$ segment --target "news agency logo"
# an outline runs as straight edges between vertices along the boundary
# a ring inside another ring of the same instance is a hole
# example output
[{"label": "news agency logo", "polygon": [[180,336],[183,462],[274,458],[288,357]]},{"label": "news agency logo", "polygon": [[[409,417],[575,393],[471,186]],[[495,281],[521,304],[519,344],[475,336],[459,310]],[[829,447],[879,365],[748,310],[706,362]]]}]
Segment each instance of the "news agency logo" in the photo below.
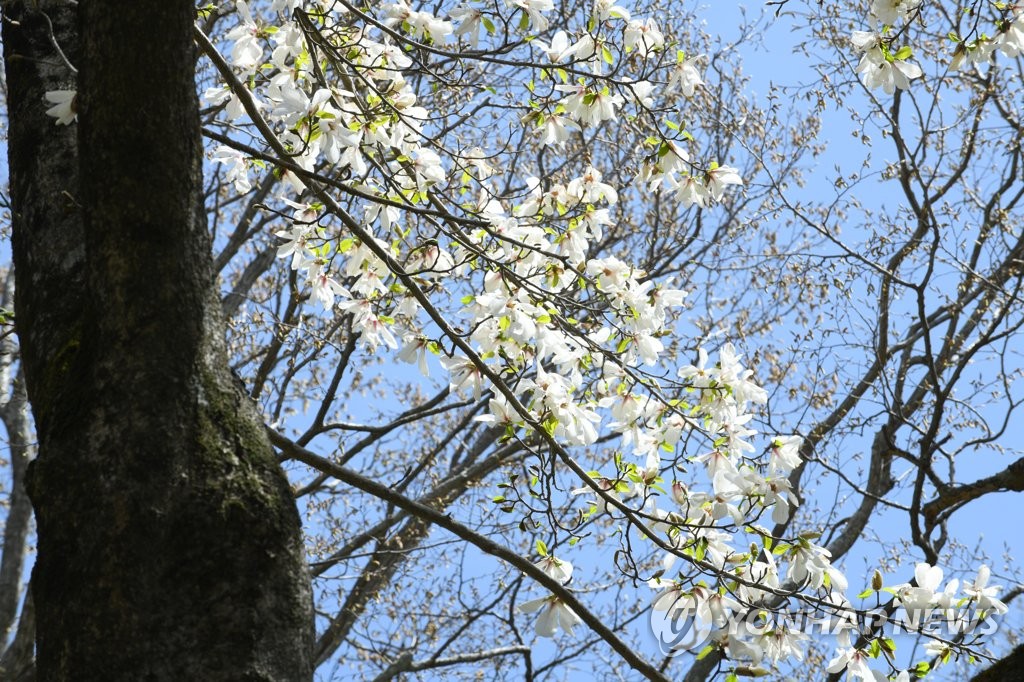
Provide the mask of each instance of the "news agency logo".
[{"label": "news agency logo", "polygon": [[657,640],[660,652],[665,656],[674,656],[684,651],[692,651],[699,652],[708,642],[714,626],[711,621],[698,617],[696,608],[675,608],[666,610],[652,610],[650,618],[651,630]]},{"label": "news agency logo", "polygon": [[717,624],[707,617],[712,615],[706,611],[700,618],[695,607],[680,601],[667,610],[651,609],[650,626],[662,656],[671,657],[686,651],[698,653],[721,633],[744,640],[761,638],[779,630],[801,634],[805,637],[839,636],[848,637],[879,635],[923,634],[949,639],[966,635],[985,636],[998,631],[998,624],[989,612],[967,609],[932,609],[916,610],[896,609],[893,613],[881,608],[864,610],[838,609],[834,614],[817,609],[801,610],[780,609],[775,611],[753,608],[740,612],[723,613]]}]

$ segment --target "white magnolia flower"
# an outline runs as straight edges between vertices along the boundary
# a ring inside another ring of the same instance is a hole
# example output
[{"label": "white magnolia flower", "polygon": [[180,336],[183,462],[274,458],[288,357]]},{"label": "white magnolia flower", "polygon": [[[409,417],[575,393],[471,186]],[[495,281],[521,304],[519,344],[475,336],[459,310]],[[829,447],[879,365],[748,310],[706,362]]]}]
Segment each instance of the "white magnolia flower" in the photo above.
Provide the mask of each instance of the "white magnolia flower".
[{"label": "white magnolia flower", "polygon": [[548,27],[549,23],[543,12],[554,10],[554,5],[552,0],[510,0],[509,4],[523,10],[526,14],[533,30],[539,33],[545,31]]},{"label": "white magnolia flower", "polygon": [[308,248],[309,229],[307,225],[293,224],[290,229],[275,232],[275,236],[280,237],[286,241],[279,245],[277,251],[277,256],[282,258],[291,256],[291,270],[304,269],[312,263],[313,257]]},{"label": "white magnolia flower", "polygon": [[668,188],[674,191],[676,200],[685,208],[695,205],[703,208],[709,206],[712,198],[705,185],[692,175],[686,174],[679,181],[672,175],[665,176],[665,183]]},{"label": "white magnolia flower", "polygon": [[225,175],[227,180],[234,183],[236,191],[243,194],[249,191],[252,187],[248,177],[248,159],[240,152],[226,146],[220,146],[214,151],[213,160],[229,166]]},{"label": "white magnolia flower", "polygon": [[468,35],[469,45],[474,49],[478,49],[480,34],[480,29],[482,25],[483,13],[480,9],[472,7],[468,5],[461,5],[450,11],[449,15],[454,19],[460,22],[454,32],[456,36]]},{"label": "white magnolia flower", "polygon": [[239,0],[236,4],[236,8],[239,18],[239,24],[225,35],[227,39],[234,41],[231,57],[232,64],[248,74],[256,71],[262,61],[264,49],[259,40],[260,30],[254,20],[246,2]]},{"label": "white magnolia flower", "polygon": [[943,572],[941,568],[923,562],[915,565],[915,577],[916,587],[906,583],[894,586],[895,594],[909,614],[913,616],[918,615],[934,604],[935,600],[935,594],[942,582]]},{"label": "white magnolia flower", "polygon": [[850,649],[840,649],[837,656],[831,660],[826,670],[828,673],[839,673],[845,670],[849,673],[850,679],[860,679],[872,681],[876,678],[868,665],[869,655],[860,649]]},{"label": "white magnolia flower", "polygon": [[614,0],[595,0],[594,7],[594,17],[599,21],[603,21],[614,18],[628,21],[631,16],[628,10],[620,6],[614,4]]},{"label": "white magnolia flower", "polygon": [[1000,614],[1008,612],[1008,607],[995,597],[1003,586],[987,586],[991,573],[987,565],[982,565],[978,570],[977,578],[973,581],[964,581],[962,588],[964,594],[975,601],[977,608],[983,610],[992,610]]},{"label": "white magnolia flower", "polygon": [[635,49],[640,56],[645,58],[664,47],[665,39],[656,22],[652,17],[645,20],[630,20],[624,32],[624,45],[627,51]]},{"label": "white magnolia flower", "polygon": [[870,12],[880,25],[894,26],[897,22],[901,21],[905,18],[915,9],[921,4],[921,0],[872,0]]},{"label": "white magnolia flower", "polygon": [[561,629],[571,636],[574,627],[582,622],[579,616],[575,613],[557,597],[553,595],[529,601],[518,606],[518,610],[523,613],[532,613],[542,609],[542,611],[535,624],[535,630],[538,635],[544,637],[552,637],[557,630]]},{"label": "white magnolia flower", "polygon": [[679,90],[687,97],[691,97],[696,93],[696,88],[704,84],[699,72],[696,67],[697,56],[692,58],[678,61],[673,70],[670,76],[667,87],[668,91]]},{"label": "white magnolia flower", "polygon": [[801,463],[799,452],[802,442],[802,438],[798,436],[779,436],[772,440],[770,451],[769,470],[771,474],[787,475]]},{"label": "white magnolia flower", "polygon": [[565,116],[554,114],[545,115],[543,126],[538,130],[542,135],[542,145],[564,146],[565,142],[569,140],[573,131],[580,128],[579,124]]},{"label": "white magnolia flower", "polygon": [[737,169],[729,166],[716,166],[707,172],[707,188],[713,200],[720,202],[724,195],[725,188],[730,185],[743,185],[742,179]]},{"label": "white magnolia flower", "polygon": [[1008,22],[1004,30],[999,32],[994,41],[994,46],[1010,59],[1014,59],[1024,53],[1024,13],[1018,9],[1018,15],[1012,22]]},{"label": "white magnolia flower", "polygon": [[855,50],[863,54],[856,70],[864,85],[869,88],[881,87],[887,94],[892,94],[896,88],[905,90],[910,88],[910,81],[923,75],[921,68],[915,64],[911,64],[904,58],[898,58],[900,51],[893,55],[884,48],[882,35],[872,32],[854,31],[851,38]]},{"label": "white magnolia flower", "polygon": [[430,340],[423,336],[408,334],[403,337],[404,345],[397,355],[398,359],[411,364],[415,363],[423,376],[429,376],[429,369],[427,361],[427,354]]},{"label": "white magnolia flower", "polygon": [[70,125],[77,118],[76,101],[77,94],[76,90],[57,90],[46,92],[44,96],[47,102],[53,105],[45,113],[49,116],[56,118],[55,125]]},{"label": "white magnolia flower", "polygon": [[340,296],[347,299],[351,297],[350,292],[332,278],[325,265],[321,263],[307,270],[307,282],[311,287],[313,297],[321,303],[325,310],[329,310],[334,307],[335,297]]},{"label": "white magnolia flower", "polygon": [[573,571],[573,566],[570,562],[558,559],[551,555],[547,555],[534,565],[538,567],[548,576],[562,583],[567,583],[571,578]]},{"label": "white magnolia flower", "polygon": [[564,30],[559,30],[553,36],[550,44],[544,42],[540,40],[532,41],[532,44],[539,48],[552,63],[558,63],[576,54],[580,47],[580,43],[570,44],[568,35]]}]

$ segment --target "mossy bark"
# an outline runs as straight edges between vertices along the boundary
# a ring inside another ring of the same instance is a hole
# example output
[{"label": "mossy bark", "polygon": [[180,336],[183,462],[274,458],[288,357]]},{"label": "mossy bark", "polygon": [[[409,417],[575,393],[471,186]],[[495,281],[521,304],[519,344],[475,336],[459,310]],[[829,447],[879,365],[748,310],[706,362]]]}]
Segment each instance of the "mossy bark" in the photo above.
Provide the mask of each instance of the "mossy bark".
[{"label": "mossy bark", "polygon": [[[5,2],[4,53],[8,82],[17,325],[39,440],[39,455],[30,472],[29,489],[36,512],[39,542],[32,584],[37,620],[37,671],[43,680],[306,680],[311,678],[312,621],[310,584],[305,565],[300,522],[291,491],[267,441],[256,408],[236,387],[227,369],[201,192],[201,144],[194,82],[193,3],[174,0],[150,4],[87,0],[79,2]],[[79,123],[66,127],[45,116],[45,91],[77,88]],[[78,68],[77,78],[64,62],[64,56]]]}]

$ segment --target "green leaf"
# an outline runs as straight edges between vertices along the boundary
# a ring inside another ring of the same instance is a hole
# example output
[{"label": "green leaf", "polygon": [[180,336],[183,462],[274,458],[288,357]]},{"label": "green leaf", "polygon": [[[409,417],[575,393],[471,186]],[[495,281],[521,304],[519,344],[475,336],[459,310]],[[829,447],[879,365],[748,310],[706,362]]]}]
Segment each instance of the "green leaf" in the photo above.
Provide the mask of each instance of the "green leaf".
[{"label": "green leaf", "polygon": [[707,645],[700,651],[695,660],[701,660],[705,658],[715,650],[715,647],[712,645]]},{"label": "green leaf", "polygon": [[548,550],[543,540],[537,539],[535,543],[538,555],[545,557],[548,556]]},{"label": "green leaf", "polygon": [[894,58],[896,60],[906,60],[912,56],[912,50],[910,46],[903,46],[895,53]]},{"label": "green leaf", "polygon": [[869,597],[875,593],[874,589],[869,588],[857,595],[857,599],[864,599]]}]

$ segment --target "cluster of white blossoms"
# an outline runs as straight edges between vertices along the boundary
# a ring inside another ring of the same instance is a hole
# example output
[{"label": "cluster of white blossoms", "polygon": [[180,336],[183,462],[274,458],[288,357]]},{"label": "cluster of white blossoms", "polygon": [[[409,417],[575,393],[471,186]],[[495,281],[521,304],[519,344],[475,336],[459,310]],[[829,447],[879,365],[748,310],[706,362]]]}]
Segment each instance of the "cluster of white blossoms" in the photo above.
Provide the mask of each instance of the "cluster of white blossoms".
[{"label": "cluster of white blossoms", "polygon": [[1011,59],[1024,54],[1024,3],[1008,3],[1003,11],[1003,16],[997,21],[995,35],[991,37],[985,33],[964,39],[954,35],[949,36],[957,43],[950,66],[950,70],[960,70],[991,63],[998,52]]},{"label": "cluster of white blossoms", "polygon": [[896,88],[904,90],[909,89],[911,80],[922,76],[923,72],[920,66],[907,61],[912,53],[909,46],[904,46],[895,52],[891,51],[890,43],[882,33],[855,31],[851,39],[855,50],[862,55],[856,70],[865,86],[869,88],[881,87],[887,94],[892,94]]},{"label": "cluster of white blossoms", "polygon": [[[860,59],[856,71],[867,88],[881,88],[889,95],[897,89],[908,90],[911,81],[924,75],[921,67],[909,61],[912,55],[911,46],[905,46],[895,49],[890,35],[899,24],[912,20],[922,8],[922,0],[871,0],[870,21],[875,30],[853,32],[851,42]],[[1024,3],[993,3],[999,15],[993,37],[983,32],[975,25],[970,36],[965,38],[951,31],[948,36],[956,45],[949,66],[949,71],[957,71],[991,63],[998,51],[1010,59],[1024,54]]]},{"label": "cluster of white blossoms", "polygon": [[[330,229],[331,216],[302,178],[286,172],[283,199],[294,211],[290,228],[279,230],[279,254],[304,275],[311,298],[352,315],[353,327],[371,352],[386,346],[427,375],[430,355],[438,355],[453,392],[489,401],[481,420],[514,432],[541,431],[560,447],[592,445],[607,432],[620,435],[622,453],[613,471],[594,472],[575,493],[596,513],[625,514],[665,551],[662,576],[653,580],[655,610],[689,605],[719,624],[727,610],[759,603],[780,593],[843,610],[847,581],[809,534],[783,543],[755,523],[764,516],[784,524],[797,501],[788,477],[800,463],[800,437],[773,437],[759,454],[750,410],[768,399],[731,344],[722,345],[715,365],[701,347],[695,363],[658,380],[644,369],[666,370],[665,338],[674,332],[673,310],[684,303],[686,294],[613,255],[595,256],[620,196],[599,168],[589,165],[564,182],[527,176],[518,195],[502,196],[491,182],[490,150],[478,148],[450,154],[432,136],[431,115],[420,103],[406,75],[416,66],[401,41],[481,51],[498,18],[489,6],[460,5],[445,20],[402,1],[382,5],[374,20],[331,4],[319,16],[351,73],[332,82],[329,59],[318,62],[287,2],[272,25],[238,2],[239,23],[230,33],[230,63],[251,89],[213,88],[205,96],[233,121],[255,106],[301,169],[347,171],[365,202],[358,228]],[[660,93],[654,82],[626,79],[607,44],[614,39],[633,63],[661,55],[667,40],[653,18],[637,18],[608,0],[595,2],[586,28],[524,43],[553,83],[549,97],[534,96],[520,121],[549,147],[561,149],[575,131],[618,120],[624,109],[643,113]],[[685,206],[711,207],[742,181],[737,168],[693,163],[683,142],[664,138],[654,139],[635,179],[651,192],[664,192]],[[729,657],[756,662],[803,656],[798,633],[776,632],[757,641],[731,637],[718,644]],[[573,630],[581,618],[553,592],[519,605],[520,612],[537,613],[536,632],[544,637]],[[463,218],[420,237],[414,212],[441,203],[460,176]],[[526,35],[548,31],[551,0],[510,0],[508,7]],[[696,60],[679,51],[664,91],[692,98],[703,83]],[[239,192],[248,192],[255,161],[226,143],[214,153]],[[422,301],[433,292],[463,291],[460,328]],[[574,567],[538,545],[539,568],[560,584],[570,583]],[[666,492],[661,475],[686,460],[706,474],[708,485],[674,479]],[[873,79],[903,87],[911,74],[897,64]],[[869,61],[890,64],[883,47],[864,45]],[[694,433],[706,448],[687,457],[679,452]],[[449,338],[431,339],[426,328],[448,330]],[[751,534],[762,541],[757,548],[746,543]],[[478,189],[468,194],[466,176]],[[389,263],[401,263],[402,278]]]},{"label": "cluster of white blossoms", "polygon": [[[975,625],[968,619],[983,619],[990,614],[1004,614],[1009,608],[995,597],[1002,587],[988,585],[991,572],[987,565],[980,566],[974,581],[951,580],[940,590],[943,574],[942,568],[919,562],[915,567],[914,582],[895,585],[884,590],[894,595],[895,602],[904,610],[904,617],[900,622],[910,631],[925,628],[929,622],[934,623],[936,611],[940,622],[947,623],[950,632],[965,632]],[[827,667],[827,672],[838,673],[846,670],[850,679],[861,679],[870,682],[893,679],[897,682],[910,682],[928,671],[928,664],[922,663],[914,670],[901,670],[892,679],[869,666],[872,659],[878,658],[878,647],[853,647],[848,630],[840,635],[840,648]],[[945,664],[956,647],[942,636],[926,641],[924,648],[926,655]],[[886,640],[884,646],[891,647],[891,640]]]},{"label": "cluster of white blossoms", "polygon": [[[314,2],[321,44],[310,46],[299,0],[274,0],[263,17],[241,0],[225,51],[233,76],[203,95],[227,123],[253,119],[268,125],[300,174],[281,168],[278,201],[292,210],[290,227],[278,231],[278,255],[304,276],[305,290],[327,310],[344,310],[370,353],[387,347],[427,375],[430,355],[438,356],[453,392],[489,401],[481,421],[501,426],[509,433],[541,430],[558,448],[593,445],[602,434],[619,434],[622,453],[610,471],[593,471],[575,493],[592,514],[608,513],[635,526],[664,552],[663,569],[650,583],[655,611],[691,610],[717,629],[711,641],[729,658],[758,664],[803,657],[803,634],[782,628],[745,638],[723,630],[728,615],[789,598],[839,613],[851,611],[846,579],[810,533],[783,542],[757,524],[762,518],[785,524],[797,502],[788,477],[801,462],[799,436],[769,437],[767,447],[757,448],[751,410],[768,398],[731,344],[723,344],[713,365],[702,347],[693,365],[669,368],[664,339],[675,331],[673,310],[684,304],[686,294],[613,255],[595,255],[620,196],[599,168],[588,164],[563,183],[551,178],[524,177],[519,191],[503,197],[491,182],[490,150],[445,151],[408,78],[427,48],[465,49],[467,61],[482,53],[499,20],[530,39],[518,42],[540,74],[555,81],[546,96],[534,94],[531,79],[520,123],[556,153],[579,131],[647,111],[661,94],[691,98],[704,85],[696,58],[679,51],[661,83],[627,78],[632,64],[660,61],[668,42],[654,18],[637,18],[610,0],[596,0],[578,31],[549,31],[552,0],[508,0],[506,8],[460,4],[444,19],[401,0],[380,5],[371,17],[340,3]],[[737,168],[692,162],[686,135],[648,137],[635,181],[686,206],[712,207],[743,182]],[[890,93],[923,74],[906,47],[893,52],[885,32],[918,10],[919,0],[873,0],[870,10],[877,32],[854,32],[862,82]],[[998,37],[960,45],[956,66],[983,61],[997,48],[1012,57],[1024,50],[1024,19],[1019,5],[1000,23]],[[954,603],[955,581],[939,592],[940,570],[921,564],[914,582],[889,590],[907,609],[947,608]],[[268,163],[225,141],[212,155],[238,193],[247,193]],[[315,176],[344,171],[349,195],[363,197],[362,215],[337,229]],[[519,605],[521,612],[539,612],[535,629],[542,637],[571,631],[581,618],[555,593]],[[848,632],[828,670],[870,680],[887,678],[867,665],[879,648],[856,648]],[[1004,612],[984,566],[955,603],[994,613]],[[468,292],[461,300],[464,325],[455,329],[428,299],[434,291],[450,298],[452,291]],[[539,568],[558,583],[569,584],[574,567],[538,544]],[[75,118],[75,92],[47,92],[48,114],[67,125]],[[420,235],[416,215],[447,201],[455,218]],[[685,471],[687,479],[664,484],[663,473]],[[447,200],[451,187],[476,200]],[[704,487],[684,464],[707,475]],[[446,338],[429,338],[426,329],[445,330]],[[698,454],[680,451],[704,443]]]},{"label": "cluster of white blossoms", "polygon": [[854,31],[851,40],[855,51],[861,55],[856,71],[864,85],[869,88],[881,88],[888,94],[892,94],[896,88],[904,90],[909,89],[910,81],[923,75],[923,71],[919,66],[908,61],[912,54],[911,47],[905,46],[893,51],[891,41],[886,35],[890,29],[898,23],[907,20],[909,16],[920,9],[921,0],[873,0],[870,9],[870,19],[875,31]]}]

